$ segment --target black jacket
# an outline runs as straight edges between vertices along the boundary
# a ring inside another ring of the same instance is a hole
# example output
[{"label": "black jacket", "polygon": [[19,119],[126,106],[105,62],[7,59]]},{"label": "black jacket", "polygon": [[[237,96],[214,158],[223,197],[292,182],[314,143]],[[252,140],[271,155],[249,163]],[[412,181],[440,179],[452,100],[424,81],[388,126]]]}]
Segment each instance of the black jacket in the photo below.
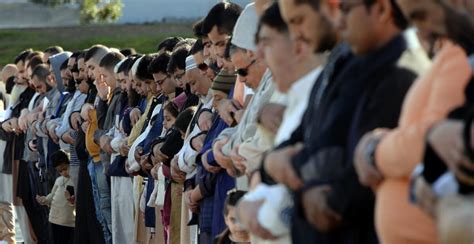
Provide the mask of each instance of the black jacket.
[{"label": "black jacket", "polygon": [[374,196],[371,190],[360,185],[353,164],[353,152],[360,138],[367,132],[380,127],[392,128],[396,126],[404,97],[416,75],[414,72],[397,66],[398,61],[407,47],[403,36],[397,36],[384,47],[367,55],[356,57],[351,55],[346,46],[338,47],[313,89],[302,123],[283,146],[302,141],[304,145],[303,150],[292,158],[292,163],[295,170],[305,183],[303,191],[317,185],[329,185],[332,191],[327,194],[328,205],[343,217],[343,223],[341,227],[328,233],[322,233],[312,227],[305,219],[300,202],[301,192],[294,193],[296,206],[292,227],[292,237],[294,243],[377,243],[373,220]]},{"label": "black jacket", "polygon": [[[0,122],[0,139],[7,141],[7,143],[3,157],[4,157],[4,163],[2,173],[8,174],[12,174],[13,160],[19,160],[23,158],[24,147],[25,139],[25,135],[23,134],[16,135],[15,133],[9,133],[4,130],[1,126],[4,122]],[[30,101],[35,93],[35,91],[29,87],[20,95],[19,102],[13,109],[11,114],[11,118],[19,118],[22,110],[28,107]]]}]

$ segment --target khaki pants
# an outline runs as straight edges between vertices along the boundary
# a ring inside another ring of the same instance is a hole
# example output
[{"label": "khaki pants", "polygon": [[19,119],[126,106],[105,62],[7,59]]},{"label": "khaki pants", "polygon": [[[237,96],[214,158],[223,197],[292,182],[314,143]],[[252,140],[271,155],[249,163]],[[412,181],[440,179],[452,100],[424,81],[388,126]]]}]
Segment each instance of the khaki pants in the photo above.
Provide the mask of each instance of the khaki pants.
[{"label": "khaki pants", "polygon": [[171,208],[170,231],[170,240],[169,244],[180,244],[181,230],[181,211],[183,184],[178,184],[173,182],[171,185]]},{"label": "khaki pants", "polygon": [[0,241],[4,241],[8,243],[15,243],[15,222],[13,212],[13,205],[10,203],[0,203]]}]

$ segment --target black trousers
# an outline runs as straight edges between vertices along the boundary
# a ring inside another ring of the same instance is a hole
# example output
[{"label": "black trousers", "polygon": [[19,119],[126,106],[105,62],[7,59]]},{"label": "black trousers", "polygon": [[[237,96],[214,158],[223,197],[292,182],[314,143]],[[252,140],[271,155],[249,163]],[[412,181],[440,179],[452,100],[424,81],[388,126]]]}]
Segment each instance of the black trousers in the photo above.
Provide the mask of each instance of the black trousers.
[{"label": "black trousers", "polygon": [[73,243],[74,235],[74,228],[65,226],[58,225],[51,223],[51,226],[53,238],[53,243],[56,244],[71,244]]}]

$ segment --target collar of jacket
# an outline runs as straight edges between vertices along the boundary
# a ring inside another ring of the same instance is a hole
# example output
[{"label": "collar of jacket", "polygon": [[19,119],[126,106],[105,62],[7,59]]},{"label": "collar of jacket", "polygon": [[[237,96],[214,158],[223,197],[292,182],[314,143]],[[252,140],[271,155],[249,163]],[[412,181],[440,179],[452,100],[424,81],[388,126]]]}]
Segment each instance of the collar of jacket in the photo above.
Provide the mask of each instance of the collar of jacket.
[{"label": "collar of jacket", "polygon": [[364,70],[364,67],[369,70],[376,70],[385,65],[395,60],[398,60],[402,54],[407,48],[407,43],[403,35],[400,33],[382,47],[374,51],[362,56],[356,56],[356,60],[358,58]]},{"label": "collar of jacket", "polygon": [[58,88],[56,87],[53,88],[49,91],[46,93],[46,97],[47,97],[49,101],[52,101],[54,98],[59,92]]}]

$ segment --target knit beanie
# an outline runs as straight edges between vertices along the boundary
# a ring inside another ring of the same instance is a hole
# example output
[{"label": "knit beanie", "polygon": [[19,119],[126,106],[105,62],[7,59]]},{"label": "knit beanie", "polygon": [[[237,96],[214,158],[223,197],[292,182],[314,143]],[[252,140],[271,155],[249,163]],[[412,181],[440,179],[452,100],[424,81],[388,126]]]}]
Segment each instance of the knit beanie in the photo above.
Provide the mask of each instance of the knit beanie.
[{"label": "knit beanie", "polygon": [[229,94],[230,92],[233,88],[235,84],[237,76],[236,74],[230,74],[226,71],[225,70],[221,70],[214,80],[211,87],[212,90],[224,92],[225,94]]}]

